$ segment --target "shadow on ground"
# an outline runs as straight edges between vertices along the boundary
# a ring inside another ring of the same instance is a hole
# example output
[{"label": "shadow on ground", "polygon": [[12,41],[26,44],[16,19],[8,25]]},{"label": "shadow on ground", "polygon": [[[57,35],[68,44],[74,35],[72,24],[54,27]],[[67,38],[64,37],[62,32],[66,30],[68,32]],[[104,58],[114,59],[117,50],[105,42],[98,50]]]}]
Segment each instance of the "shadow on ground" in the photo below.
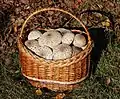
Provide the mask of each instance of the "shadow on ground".
[{"label": "shadow on ground", "polygon": [[106,50],[107,46],[107,45],[110,41],[111,37],[112,38],[114,37],[107,31],[105,31],[105,28],[93,28],[89,29],[90,34],[92,39],[94,43],[94,45],[93,49],[91,53],[91,60],[92,72],[91,70],[92,74],[94,74],[97,67],[97,65],[99,61],[103,50]]}]

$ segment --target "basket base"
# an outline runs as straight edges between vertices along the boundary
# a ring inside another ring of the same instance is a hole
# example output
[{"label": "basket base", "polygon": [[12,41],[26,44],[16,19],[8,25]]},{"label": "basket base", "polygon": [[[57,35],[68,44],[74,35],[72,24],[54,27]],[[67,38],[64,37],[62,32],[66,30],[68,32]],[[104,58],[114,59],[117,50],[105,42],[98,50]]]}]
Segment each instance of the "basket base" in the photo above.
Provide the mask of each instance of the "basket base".
[{"label": "basket base", "polygon": [[80,88],[82,85],[82,83],[80,83],[88,77],[88,75],[84,77],[83,77],[79,83],[73,84],[66,84],[52,83],[45,83],[32,80],[28,79],[28,82],[33,86],[37,88],[46,88],[53,91],[58,92],[70,91],[76,88]]},{"label": "basket base", "polygon": [[39,88],[44,88],[44,87],[49,89],[53,91],[57,91],[62,92],[69,90],[68,91],[75,89],[73,88],[77,88],[80,87],[80,84],[68,84],[70,85],[63,84],[59,84],[53,83],[55,84],[50,83],[52,84],[48,83],[44,83],[36,82],[31,80],[27,80],[31,83],[32,86]]}]

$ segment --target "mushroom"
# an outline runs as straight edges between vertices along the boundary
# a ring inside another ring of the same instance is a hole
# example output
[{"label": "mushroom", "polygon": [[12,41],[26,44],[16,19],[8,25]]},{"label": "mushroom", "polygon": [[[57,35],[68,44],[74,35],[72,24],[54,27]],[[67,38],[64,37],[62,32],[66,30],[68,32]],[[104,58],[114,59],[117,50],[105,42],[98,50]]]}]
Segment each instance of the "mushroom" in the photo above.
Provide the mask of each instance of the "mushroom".
[{"label": "mushroom", "polygon": [[52,59],[53,57],[53,52],[52,51],[49,47],[45,46],[40,47],[42,46],[40,46],[36,49],[38,50],[34,50],[37,51],[35,53],[41,57],[45,58],[46,59]]},{"label": "mushroom", "polygon": [[72,55],[72,48],[67,44],[60,44],[56,46],[53,48],[53,58],[54,60],[63,59],[70,58]]},{"label": "mushroom", "polygon": [[48,46],[52,48],[57,45],[61,43],[62,36],[61,35],[58,31],[54,30],[52,30],[45,32],[41,37],[41,39],[40,37],[38,41],[40,46]]},{"label": "mushroom", "polygon": [[72,56],[81,52],[82,50],[82,48],[77,48],[79,47],[72,46],[72,52],[73,50]]},{"label": "mushroom", "polygon": [[33,51],[35,50],[33,49],[37,49],[35,48],[39,46],[39,45],[37,40],[27,40],[26,42],[25,40],[25,45],[30,49]]},{"label": "mushroom", "polygon": [[81,46],[82,50],[86,50],[84,49],[88,46],[86,45],[82,47]]},{"label": "mushroom", "polygon": [[81,34],[76,34],[73,42],[73,45],[80,48],[86,45],[86,41],[87,43],[85,36]]},{"label": "mushroom", "polygon": [[49,47],[45,46],[41,47],[41,45],[40,47],[37,40],[27,40],[25,43],[26,46],[36,54],[40,56],[41,57],[45,58],[46,59],[52,59],[53,55],[52,51]]},{"label": "mushroom", "polygon": [[42,36],[42,33],[41,32],[37,30],[34,30],[30,32],[28,36],[28,40],[32,40],[37,39]]},{"label": "mushroom", "polygon": [[68,44],[69,45],[73,42],[74,36],[74,34],[70,31],[65,33],[64,34],[62,38],[62,43]]},{"label": "mushroom", "polygon": [[59,28],[55,30],[59,31],[62,35],[65,33],[72,32],[70,30],[63,28]]},{"label": "mushroom", "polygon": [[60,28],[56,29],[58,31],[63,35],[62,39],[62,43],[64,43],[70,45],[72,42],[74,38],[74,34],[69,30],[64,28]]}]

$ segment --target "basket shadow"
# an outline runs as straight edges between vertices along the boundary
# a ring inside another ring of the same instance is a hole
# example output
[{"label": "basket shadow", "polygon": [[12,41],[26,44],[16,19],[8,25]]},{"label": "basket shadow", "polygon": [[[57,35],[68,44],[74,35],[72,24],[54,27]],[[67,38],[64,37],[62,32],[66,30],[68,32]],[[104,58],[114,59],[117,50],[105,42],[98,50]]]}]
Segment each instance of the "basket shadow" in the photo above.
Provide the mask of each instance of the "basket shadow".
[{"label": "basket shadow", "polygon": [[92,66],[91,71],[92,74],[94,74],[96,70],[98,62],[99,62],[103,49],[104,51],[107,47],[108,42],[109,44],[109,39],[106,38],[106,35],[105,28],[92,28],[88,30],[90,34],[92,41],[93,39],[94,45],[94,46],[91,53],[91,61],[90,65]]}]

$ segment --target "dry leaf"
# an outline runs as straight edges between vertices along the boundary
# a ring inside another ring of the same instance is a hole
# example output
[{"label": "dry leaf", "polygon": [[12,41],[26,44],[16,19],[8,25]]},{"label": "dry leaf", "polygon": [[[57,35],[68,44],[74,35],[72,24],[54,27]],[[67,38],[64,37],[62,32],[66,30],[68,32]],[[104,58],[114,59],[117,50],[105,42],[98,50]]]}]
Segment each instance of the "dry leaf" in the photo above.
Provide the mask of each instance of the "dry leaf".
[{"label": "dry leaf", "polygon": [[38,95],[42,95],[42,91],[39,89],[37,89],[35,93]]},{"label": "dry leaf", "polygon": [[12,63],[12,59],[10,58],[6,58],[5,61],[5,65],[10,65]]},{"label": "dry leaf", "polygon": [[62,93],[58,94],[55,98],[56,99],[63,99],[65,95],[64,93]]},{"label": "dry leaf", "polygon": [[49,5],[51,5],[53,3],[52,0],[47,0]]},{"label": "dry leaf", "polygon": [[14,31],[16,34],[18,29],[17,28],[17,24],[14,24]]},{"label": "dry leaf", "polygon": [[106,81],[106,85],[109,85],[111,83],[111,79],[109,78],[107,78]]},{"label": "dry leaf", "polygon": [[73,10],[74,9],[78,8],[79,5],[78,4],[74,4],[73,6]]},{"label": "dry leaf", "polygon": [[25,4],[29,4],[29,0],[20,0],[21,2],[21,3]]},{"label": "dry leaf", "polygon": [[103,23],[102,21],[102,25],[106,27],[110,27],[111,23],[109,19],[106,19]]},{"label": "dry leaf", "polygon": [[78,3],[81,3],[83,1],[81,0],[77,0]]}]

